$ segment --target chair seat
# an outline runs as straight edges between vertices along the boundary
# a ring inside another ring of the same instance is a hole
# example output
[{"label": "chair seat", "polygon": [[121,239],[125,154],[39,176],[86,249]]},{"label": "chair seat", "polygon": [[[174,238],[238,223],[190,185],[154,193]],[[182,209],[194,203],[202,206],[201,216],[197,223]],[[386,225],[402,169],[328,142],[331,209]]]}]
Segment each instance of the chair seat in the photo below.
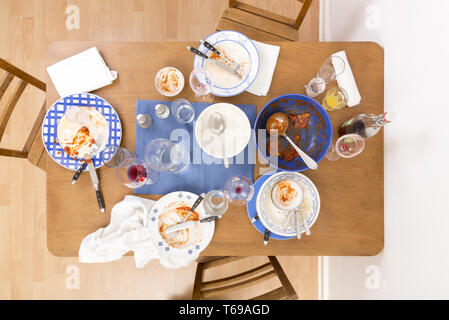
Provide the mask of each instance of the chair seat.
[{"label": "chair seat", "polygon": [[260,41],[297,41],[299,36],[298,30],[293,27],[281,22],[236,8],[227,8],[224,12],[217,26],[217,30],[235,30],[243,33],[252,39]]}]

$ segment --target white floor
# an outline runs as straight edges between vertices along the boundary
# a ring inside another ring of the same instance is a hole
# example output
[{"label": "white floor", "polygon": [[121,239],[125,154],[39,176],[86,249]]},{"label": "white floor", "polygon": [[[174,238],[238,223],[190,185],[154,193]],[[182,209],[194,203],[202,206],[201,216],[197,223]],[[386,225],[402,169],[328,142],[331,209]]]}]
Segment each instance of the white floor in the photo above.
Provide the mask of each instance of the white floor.
[{"label": "white floor", "polygon": [[398,118],[385,129],[385,250],[377,257],[329,257],[327,261],[328,279],[323,296],[330,299],[346,299],[449,298],[449,249],[449,147],[449,106],[445,96],[448,91],[449,61],[449,43],[446,38],[449,30],[449,1],[443,0],[419,1],[415,0],[323,0],[323,10],[322,39],[328,41],[376,41],[385,48],[385,110],[399,113]]}]

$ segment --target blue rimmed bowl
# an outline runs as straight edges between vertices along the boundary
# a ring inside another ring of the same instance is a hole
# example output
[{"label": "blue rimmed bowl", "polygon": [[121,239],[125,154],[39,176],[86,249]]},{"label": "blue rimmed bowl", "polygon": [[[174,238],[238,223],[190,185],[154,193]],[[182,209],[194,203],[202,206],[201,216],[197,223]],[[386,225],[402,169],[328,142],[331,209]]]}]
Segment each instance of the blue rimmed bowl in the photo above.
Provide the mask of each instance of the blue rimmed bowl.
[{"label": "blue rimmed bowl", "polygon": [[[257,116],[254,128],[255,130],[255,141],[258,151],[265,160],[274,168],[289,171],[303,171],[309,168],[301,158],[297,157],[291,161],[286,161],[276,156],[269,156],[267,153],[267,144],[270,140],[266,127],[266,123],[269,117],[273,114],[279,112],[287,114],[296,114],[309,113],[309,120],[306,128],[299,130],[299,138],[298,146],[318,163],[323,159],[329,148],[332,140],[332,125],[327,111],[315,100],[307,96],[299,94],[284,94],[272,100],[266,104]],[[280,148],[289,146],[285,138],[279,137],[279,144]],[[289,136],[293,139],[295,137]]]}]

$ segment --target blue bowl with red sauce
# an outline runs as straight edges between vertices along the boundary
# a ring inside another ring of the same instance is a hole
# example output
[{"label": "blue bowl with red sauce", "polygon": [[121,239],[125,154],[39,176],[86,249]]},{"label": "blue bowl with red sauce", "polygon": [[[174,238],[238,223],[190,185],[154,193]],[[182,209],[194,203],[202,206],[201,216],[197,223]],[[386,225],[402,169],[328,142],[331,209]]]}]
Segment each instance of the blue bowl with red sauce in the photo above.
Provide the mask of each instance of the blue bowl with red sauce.
[{"label": "blue bowl with red sauce", "polygon": [[[289,119],[289,127],[287,131],[287,135],[296,142],[298,146],[318,163],[323,159],[331,144],[332,138],[332,125],[327,111],[315,100],[307,96],[299,94],[284,94],[272,100],[265,105],[258,115],[256,119],[254,128],[255,132],[255,141],[258,152],[271,166],[277,169],[288,171],[303,171],[309,169],[302,159],[298,155],[291,161],[292,155],[286,157],[289,161],[284,160],[285,153],[292,148],[286,139],[281,136],[277,137],[280,155],[268,156],[268,152],[270,137],[266,129],[266,124],[269,117],[274,113],[281,112],[287,115]],[[294,123],[298,124],[297,118],[301,117],[303,121],[299,127],[295,128]],[[274,156],[277,158],[277,165],[275,162]]]}]

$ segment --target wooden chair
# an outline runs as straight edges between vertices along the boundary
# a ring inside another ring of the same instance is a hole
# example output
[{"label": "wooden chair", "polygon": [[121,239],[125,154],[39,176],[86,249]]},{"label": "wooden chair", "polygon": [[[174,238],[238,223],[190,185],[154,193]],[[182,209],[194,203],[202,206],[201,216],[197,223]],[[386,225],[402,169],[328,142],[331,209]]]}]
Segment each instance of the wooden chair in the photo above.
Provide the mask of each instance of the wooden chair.
[{"label": "wooden chair", "polygon": [[259,296],[255,297],[249,300],[297,300],[298,296],[275,256],[268,256],[269,262],[250,270],[227,277],[210,281],[203,282],[205,271],[231,262],[247,258],[248,257],[219,257],[199,258],[198,263],[193,290],[192,299],[197,300],[210,298],[216,295],[252,286],[277,276],[283,286]]},{"label": "wooden chair", "polygon": [[[45,92],[46,91],[46,87],[45,83],[14,66],[0,58],[0,68],[6,71],[0,83],[0,100],[1,100],[7,89],[15,77],[20,78],[9,100],[7,101],[4,113],[0,121],[0,143],[9,120],[16,105],[28,84],[29,84]],[[19,158],[26,158],[34,165],[43,168],[40,161],[44,152],[44,146],[41,138],[39,134],[41,125],[46,112],[46,105],[44,101],[28,137],[22,150],[13,150],[0,148],[0,156],[14,157]]]},{"label": "wooden chair", "polygon": [[229,7],[224,12],[217,26],[217,31],[226,30],[233,30],[238,31],[255,40],[262,41],[298,41],[298,31],[312,3],[312,0],[297,0],[303,3],[296,20],[293,20],[247,4],[234,0],[229,0]]}]

